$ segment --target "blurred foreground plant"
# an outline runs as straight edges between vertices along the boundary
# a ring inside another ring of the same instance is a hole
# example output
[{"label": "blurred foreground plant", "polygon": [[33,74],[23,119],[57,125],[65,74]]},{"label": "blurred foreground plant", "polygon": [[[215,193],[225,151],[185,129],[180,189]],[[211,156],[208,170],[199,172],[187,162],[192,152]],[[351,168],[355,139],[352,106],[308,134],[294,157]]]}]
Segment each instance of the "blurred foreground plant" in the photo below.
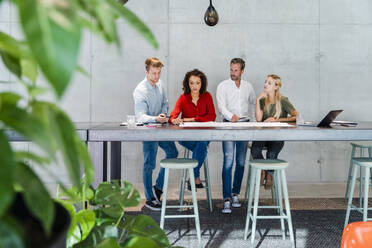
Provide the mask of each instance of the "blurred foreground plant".
[{"label": "blurred foreground plant", "polygon": [[[75,71],[82,70],[77,64],[81,41],[82,30],[87,29],[105,39],[106,43],[114,43],[120,46],[116,23],[117,18],[122,18],[151,44],[157,49],[158,45],[153,35],[146,25],[136,17],[137,16],[117,0],[8,0],[8,4],[13,4],[18,12],[19,19],[24,40],[18,40],[8,34],[0,31],[0,55],[4,64],[12,74],[16,76],[17,81],[11,83],[23,85],[26,90],[25,94],[4,91],[0,92],[0,232],[0,247],[31,247],[24,227],[26,220],[19,221],[11,210],[16,197],[16,191],[21,191],[26,206],[31,215],[38,220],[47,237],[51,236],[55,214],[55,205],[44,184],[34,171],[34,167],[42,167],[62,188],[66,188],[60,181],[59,176],[52,173],[49,164],[63,164],[68,172],[69,178],[77,193],[82,193],[81,172],[85,174],[85,182],[88,186],[94,179],[94,170],[85,143],[81,141],[70,118],[56,104],[40,100],[41,95],[48,93],[49,89],[42,88],[36,83],[40,72],[59,100],[66,90]],[[36,145],[36,149],[16,151],[11,145],[9,138],[10,129]],[[0,9],[6,0],[0,0]]]},{"label": "blurred foreground plant", "polygon": [[124,209],[136,206],[140,203],[140,194],[129,182],[121,181],[121,187],[118,181],[102,182],[96,190],[86,186],[81,193],[74,187],[62,194],[60,202],[68,209],[72,217],[72,222],[68,232],[67,247],[81,248],[100,247],[146,247],[150,248],[154,247],[171,247],[167,238],[164,232],[159,226],[151,217],[144,215],[129,215]]}]

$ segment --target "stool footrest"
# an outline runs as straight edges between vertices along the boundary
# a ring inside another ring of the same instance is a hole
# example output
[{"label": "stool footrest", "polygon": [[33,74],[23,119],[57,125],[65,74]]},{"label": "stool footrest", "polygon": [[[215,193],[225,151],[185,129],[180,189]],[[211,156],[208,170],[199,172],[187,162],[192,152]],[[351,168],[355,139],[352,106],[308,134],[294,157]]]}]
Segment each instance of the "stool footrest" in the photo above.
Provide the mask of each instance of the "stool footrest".
[{"label": "stool footrest", "polygon": [[[354,205],[351,205],[350,208],[350,210],[359,211],[357,212],[363,213],[363,210],[362,212],[363,208],[362,207],[358,207]],[[371,210],[372,210],[372,207],[366,209],[368,210],[366,211]]]},{"label": "stool footrest", "polygon": [[[257,214],[256,219],[288,219],[288,216],[287,215],[283,215],[267,216],[262,216],[258,215]],[[253,219],[253,215],[251,214],[249,215],[250,219],[254,220]]]},{"label": "stool footrest", "polygon": [[166,206],[166,208],[174,208],[172,209],[179,208],[194,208],[194,206],[192,205],[175,205],[173,206]]},{"label": "stool footrest", "polygon": [[278,209],[281,207],[279,206],[258,206],[258,209]]},{"label": "stool footrest", "polygon": [[165,215],[164,218],[167,218],[165,219],[170,218],[194,218],[197,216],[195,215]]},{"label": "stool footrest", "polygon": [[288,219],[288,216],[286,215],[282,215],[284,216],[257,216],[256,219]]}]

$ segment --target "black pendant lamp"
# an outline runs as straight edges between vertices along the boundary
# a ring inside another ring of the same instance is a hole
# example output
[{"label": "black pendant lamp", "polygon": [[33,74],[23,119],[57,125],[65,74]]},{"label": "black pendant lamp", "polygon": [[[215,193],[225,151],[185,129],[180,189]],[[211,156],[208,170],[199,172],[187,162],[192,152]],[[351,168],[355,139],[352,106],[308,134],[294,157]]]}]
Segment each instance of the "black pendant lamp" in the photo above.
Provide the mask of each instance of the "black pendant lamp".
[{"label": "black pendant lamp", "polygon": [[216,10],[212,4],[212,0],[210,0],[210,4],[205,13],[204,17],[205,23],[209,26],[213,26],[217,24],[219,19],[218,14]]}]

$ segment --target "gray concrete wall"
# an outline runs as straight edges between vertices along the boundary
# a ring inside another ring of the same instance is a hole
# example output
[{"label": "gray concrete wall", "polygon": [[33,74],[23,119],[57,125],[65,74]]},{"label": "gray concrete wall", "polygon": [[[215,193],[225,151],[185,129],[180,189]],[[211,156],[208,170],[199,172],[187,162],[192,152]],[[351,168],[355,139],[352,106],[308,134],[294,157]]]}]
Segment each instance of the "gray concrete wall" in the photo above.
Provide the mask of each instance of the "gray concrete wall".
[{"label": "gray concrete wall", "polygon": [[[70,115],[75,122],[116,122],[123,121],[126,115],[133,113],[132,91],[144,77],[144,59],[149,56],[156,56],[165,63],[161,77],[167,86],[171,110],[181,92],[181,83],[185,72],[194,68],[198,68],[205,72],[209,80],[209,90],[214,97],[219,82],[229,77],[229,60],[234,57],[243,57],[247,62],[244,79],[252,83],[257,93],[261,92],[266,75],[273,73],[280,75],[283,80],[282,93],[288,97],[306,120],[318,120],[331,109],[345,109],[338,119],[362,121],[372,121],[371,77],[372,53],[372,0],[253,0],[249,1],[237,0],[213,0],[220,17],[219,23],[214,27],[209,27],[203,23],[204,13],[210,2],[206,0],[161,0],[157,1],[141,0],[130,0],[126,6],[132,10],[151,28],[160,45],[159,50],[155,50],[121,19],[118,24],[122,45],[121,49],[107,45],[100,39],[88,32],[84,34],[80,58],[80,64],[90,73],[91,77],[76,74],[72,84],[62,101],[61,105]],[[350,144],[345,142],[287,142],[280,156],[292,163],[288,173],[288,180],[292,182],[341,182],[345,180],[350,156]],[[141,182],[142,160],[141,145],[137,143],[125,143],[123,147],[124,164],[123,177],[135,183]],[[15,35],[19,34],[16,12],[5,2],[0,5],[0,30]],[[217,184],[221,184],[222,151],[220,143],[211,143],[209,151],[209,159],[212,181]],[[0,64],[0,80],[11,80],[9,73]],[[1,89],[22,90],[12,85],[0,85]],[[161,150],[158,158],[164,157]]]}]

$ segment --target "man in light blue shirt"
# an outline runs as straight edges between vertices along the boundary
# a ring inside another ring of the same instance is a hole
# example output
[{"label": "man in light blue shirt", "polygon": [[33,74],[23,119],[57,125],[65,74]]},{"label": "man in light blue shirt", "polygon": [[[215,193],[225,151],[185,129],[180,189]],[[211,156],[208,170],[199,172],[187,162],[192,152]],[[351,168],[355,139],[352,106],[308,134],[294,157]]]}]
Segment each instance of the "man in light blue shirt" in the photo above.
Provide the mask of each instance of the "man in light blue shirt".
[{"label": "man in light blue shirt", "polygon": [[[137,121],[145,123],[157,122],[158,123],[163,123],[167,122],[168,102],[165,90],[160,79],[161,71],[163,64],[158,58],[147,58],[145,62],[146,67],[145,71],[146,75],[145,79],[138,84],[133,93],[135,105],[135,113]],[[156,158],[158,147],[159,146],[163,149],[166,154],[166,158],[175,158],[178,156],[178,152],[174,142],[164,141],[143,141],[143,148],[144,159],[143,172],[143,180],[146,199],[145,206],[152,210],[159,211],[161,210],[161,206],[160,199],[162,192],[164,180],[164,168],[160,168],[157,180],[154,186],[152,184],[152,173],[156,165]]]}]

